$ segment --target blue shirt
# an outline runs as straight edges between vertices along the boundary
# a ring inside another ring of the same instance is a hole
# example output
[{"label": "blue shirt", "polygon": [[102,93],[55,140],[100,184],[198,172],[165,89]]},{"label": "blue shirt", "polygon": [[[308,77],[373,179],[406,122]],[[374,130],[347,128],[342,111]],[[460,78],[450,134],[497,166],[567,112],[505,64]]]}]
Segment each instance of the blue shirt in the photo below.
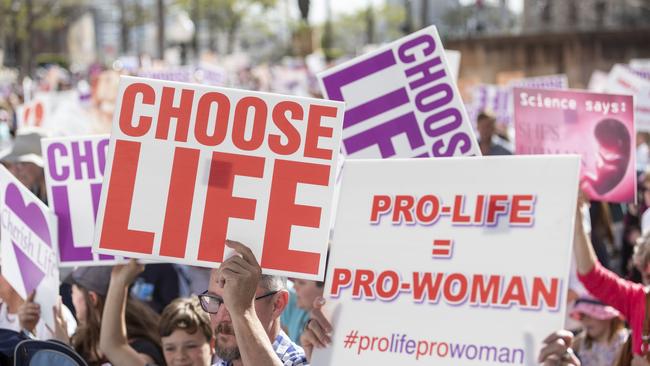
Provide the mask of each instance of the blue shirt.
[{"label": "blue shirt", "polygon": [[308,312],[297,307],[297,299],[294,289],[289,289],[289,301],[281,316],[281,322],[291,340],[300,346],[300,335],[302,334],[304,327],[310,316]]},{"label": "blue shirt", "polygon": [[[273,343],[272,347],[279,358],[285,366],[309,366],[303,349],[297,345],[281,330]],[[212,366],[231,366],[233,363],[220,360]]]}]

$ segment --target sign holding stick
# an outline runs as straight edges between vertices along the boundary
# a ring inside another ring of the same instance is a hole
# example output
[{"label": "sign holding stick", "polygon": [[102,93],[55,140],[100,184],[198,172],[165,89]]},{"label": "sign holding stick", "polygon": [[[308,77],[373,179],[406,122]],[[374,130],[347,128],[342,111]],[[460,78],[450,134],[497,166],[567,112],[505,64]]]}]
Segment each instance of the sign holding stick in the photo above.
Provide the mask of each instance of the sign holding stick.
[{"label": "sign holding stick", "polygon": [[129,77],[122,77],[98,214],[93,250],[100,253],[215,267],[225,259],[225,239],[240,241],[251,247],[265,272],[317,280],[323,276],[342,120],[343,103]]}]

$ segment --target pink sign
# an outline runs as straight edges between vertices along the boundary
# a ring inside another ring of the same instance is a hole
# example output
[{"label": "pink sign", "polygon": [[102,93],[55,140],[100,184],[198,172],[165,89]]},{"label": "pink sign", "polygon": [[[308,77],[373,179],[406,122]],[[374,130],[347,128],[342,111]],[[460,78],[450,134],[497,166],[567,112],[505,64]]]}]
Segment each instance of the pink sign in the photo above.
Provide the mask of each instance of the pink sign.
[{"label": "pink sign", "polygon": [[596,93],[574,90],[555,90],[514,88],[515,143],[516,154],[557,154],[576,153],[582,155],[581,187],[591,199],[614,202],[634,202],[636,197],[634,105],[632,96]]}]

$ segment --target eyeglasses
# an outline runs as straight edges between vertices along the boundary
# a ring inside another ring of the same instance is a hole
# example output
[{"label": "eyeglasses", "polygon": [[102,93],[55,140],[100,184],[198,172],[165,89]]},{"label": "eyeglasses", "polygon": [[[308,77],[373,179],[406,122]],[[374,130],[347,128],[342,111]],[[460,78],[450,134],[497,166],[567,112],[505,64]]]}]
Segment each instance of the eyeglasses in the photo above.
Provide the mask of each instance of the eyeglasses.
[{"label": "eyeglasses", "polygon": [[[219,296],[208,293],[208,291],[206,291],[198,296],[202,309],[206,312],[210,314],[216,314],[221,306],[224,302],[223,298]],[[265,294],[255,298],[254,300],[260,300],[271,296],[279,292],[278,290],[274,291],[271,291]]]}]

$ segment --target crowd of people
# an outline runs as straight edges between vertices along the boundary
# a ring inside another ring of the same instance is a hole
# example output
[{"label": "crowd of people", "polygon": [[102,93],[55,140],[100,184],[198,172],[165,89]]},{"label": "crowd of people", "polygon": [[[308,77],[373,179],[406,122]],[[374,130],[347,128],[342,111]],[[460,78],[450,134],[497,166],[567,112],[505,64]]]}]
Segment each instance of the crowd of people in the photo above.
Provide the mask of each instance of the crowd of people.
[{"label": "crowd of people", "polygon": [[[230,241],[226,244],[239,254],[229,258],[216,270],[166,263],[141,264],[134,260],[122,265],[78,268],[72,271],[62,270],[61,301],[52,309],[45,309],[35,302],[33,293],[22,299],[0,273],[0,327],[40,340],[55,339],[77,352],[88,365],[308,365],[315,347],[327,347],[331,342],[332,326],[321,310],[324,303],[324,282],[285,278],[263,274],[254,256],[245,244]],[[577,206],[574,245],[575,264],[568,299],[568,317],[565,328],[549,335],[542,346],[538,362],[548,365],[575,365],[596,366],[619,365],[650,365],[650,298],[645,289],[650,282],[650,174],[646,174],[649,158],[649,134],[637,133],[638,205],[581,201]],[[24,102],[25,92],[22,85],[14,84],[0,87],[0,144],[6,151],[0,155],[1,163],[41,200],[47,201],[40,144],[41,132],[16,132],[17,109]],[[87,75],[70,75],[55,78],[46,73],[36,88],[44,90],[63,90],[77,87],[83,79],[90,87],[90,99],[98,110],[110,112],[116,101],[106,94],[106,85],[114,85],[101,70],[90,70]],[[512,142],[506,131],[497,128],[495,119],[488,113],[480,113],[475,124],[482,155],[507,155],[512,153]],[[56,326],[53,330],[43,322],[43,312],[53,312]]]}]

